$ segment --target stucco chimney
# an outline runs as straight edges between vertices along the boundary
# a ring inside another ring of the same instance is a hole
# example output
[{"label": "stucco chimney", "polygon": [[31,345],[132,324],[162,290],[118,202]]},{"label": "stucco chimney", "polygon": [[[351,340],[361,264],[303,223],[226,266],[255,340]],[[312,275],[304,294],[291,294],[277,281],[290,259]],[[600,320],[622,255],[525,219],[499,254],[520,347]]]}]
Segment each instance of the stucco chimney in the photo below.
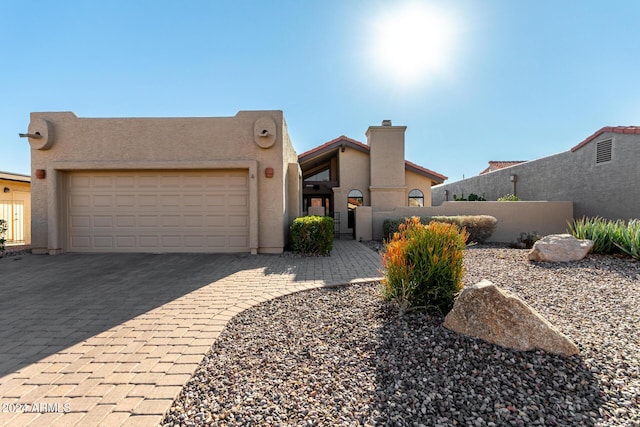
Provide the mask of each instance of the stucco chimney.
[{"label": "stucco chimney", "polygon": [[405,158],[404,139],[406,126],[393,126],[390,120],[384,120],[381,126],[370,126],[366,132],[367,142],[370,148],[370,182],[371,204],[374,210],[383,210],[407,205],[405,179]]}]

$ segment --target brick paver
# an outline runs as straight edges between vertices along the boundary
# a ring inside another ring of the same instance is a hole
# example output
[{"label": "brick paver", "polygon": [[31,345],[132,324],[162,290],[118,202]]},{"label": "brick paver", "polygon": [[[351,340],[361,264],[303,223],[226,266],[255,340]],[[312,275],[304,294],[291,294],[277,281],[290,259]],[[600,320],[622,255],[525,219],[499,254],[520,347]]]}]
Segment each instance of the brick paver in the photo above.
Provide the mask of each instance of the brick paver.
[{"label": "brick paver", "polygon": [[[336,239],[331,257],[293,257],[273,255],[213,254],[67,254],[56,256],[23,255],[0,259],[0,326],[0,425],[57,425],[156,426],[231,318],[244,310],[269,299],[307,289],[379,279],[380,260],[377,254],[358,242]],[[19,412],[26,404],[32,412]]]}]

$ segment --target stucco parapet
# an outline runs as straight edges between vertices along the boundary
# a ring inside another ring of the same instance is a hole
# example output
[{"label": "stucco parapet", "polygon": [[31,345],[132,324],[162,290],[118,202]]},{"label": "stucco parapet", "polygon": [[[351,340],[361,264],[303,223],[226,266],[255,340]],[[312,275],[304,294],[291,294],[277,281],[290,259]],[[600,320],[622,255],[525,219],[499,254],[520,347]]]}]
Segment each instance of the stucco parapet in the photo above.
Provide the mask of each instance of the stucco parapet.
[{"label": "stucco parapet", "polygon": [[117,170],[140,169],[148,170],[159,169],[171,169],[175,170],[186,169],[249,169],[254,175],[257,171],[258,161],[252,160],[212,160],[210,161],[54,161],[49,163],[51,169],[63,171],[68,170],[81,170],[85,169],[96,170]]}]

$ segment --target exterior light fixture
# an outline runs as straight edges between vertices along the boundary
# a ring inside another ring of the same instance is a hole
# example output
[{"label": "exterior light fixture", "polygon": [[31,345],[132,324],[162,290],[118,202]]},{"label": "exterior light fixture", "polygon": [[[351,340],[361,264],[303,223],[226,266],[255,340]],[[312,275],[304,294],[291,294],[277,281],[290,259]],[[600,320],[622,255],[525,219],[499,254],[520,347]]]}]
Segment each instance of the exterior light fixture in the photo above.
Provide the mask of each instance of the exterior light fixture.
[{"label": "exterior light fixture", "polygon": [[513,184],[513,195],[516,196],[517,196],[517,178],[518,178],[516,174],[511,174],[509,177],[510,182],[514,183]]},{"label": "exterior light fixture", "polygon": [[274,174],[274,169],[270,167],[267,167],[265,170],[265,177],[268,178],[272,178]]},{"label": "exterior light fixture", "polygon": [[4,187],[3,191],[5,192],[3,193],[8,193],[10,192],[10,188],[6,187]]},{"label": "exterior light fixture", "polygon": [[38,179],[42,179],[46,178],[46,170],[42,169],[36,169],[35,174],[36,178]]}]

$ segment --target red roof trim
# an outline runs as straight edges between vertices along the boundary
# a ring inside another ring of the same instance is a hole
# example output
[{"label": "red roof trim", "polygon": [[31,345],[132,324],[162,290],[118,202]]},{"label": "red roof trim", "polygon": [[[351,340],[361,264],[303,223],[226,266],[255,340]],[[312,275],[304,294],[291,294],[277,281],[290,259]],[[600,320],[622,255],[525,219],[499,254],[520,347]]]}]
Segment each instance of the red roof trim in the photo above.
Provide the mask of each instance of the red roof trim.
[{"label": "red roof trim", "polygon": [[345,141],[365,149],[368,151],[370,149],[367,145],[343,135],[339,137],[325,143],[319,146],[305,152],[299,155],[298,158],[300,160],[305,157],[309,156],[318,152],[326,151],[327,149],[334,148],[331,146],[335,145],[336,147],[340,145],[340,143]]},{"label": "red roof trim", "polygon": [[574,152],[586,145],[593,140],[605,133],[631,134],[640,134],[640,126],[617,126],[613,127],[611,126],[607,126],[600,129],[577,145],[573,147],[570,151]]},{"label": "red roof trim", "polygon": [[[341,136],[303,153],[298,156],[298,161],[302,162],[306,160],[305,158],[309,157],[315,154],[320,154],[340,147],[345,142],[357,149],[368,152],[370,151],[370,147],[368,145],[342,135]],[[448,179],[448,177],[409,161],[405,160],[405,168],[409,168],[418,173],[429,176],[434,181],[441,183]]]},{"label": "red roof trim", "polygon": [[437,183],[441,183],[448,179],[448,177],[431,170],[423,167],[407,160],[405,160],[405,167],[409,169],[413,169],[417,172],[424,174],[430,175],[434,178],[434,181],[441,181]]}]

